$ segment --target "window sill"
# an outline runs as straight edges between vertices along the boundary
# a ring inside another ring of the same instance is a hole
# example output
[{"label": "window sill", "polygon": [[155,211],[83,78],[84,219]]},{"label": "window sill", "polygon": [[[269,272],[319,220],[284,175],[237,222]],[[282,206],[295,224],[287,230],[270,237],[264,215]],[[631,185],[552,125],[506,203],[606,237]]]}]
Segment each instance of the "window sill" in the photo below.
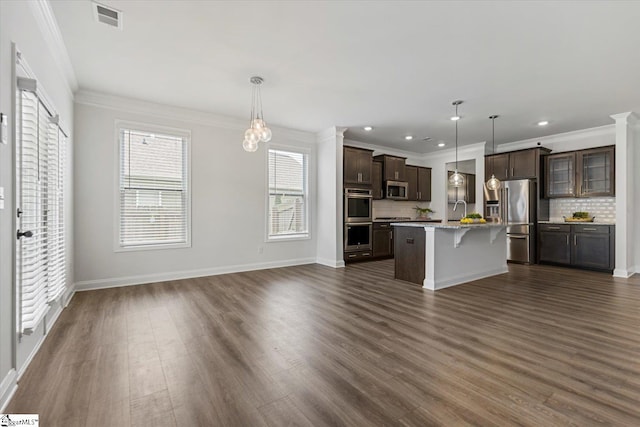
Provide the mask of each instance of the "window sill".
[{"label": "window sill", "polygon": [[295,241],[310,240],[312,236],[308,233],[306,234],[285,235],[279,236],[268,236],[265,241],[267,243],[282,242],[291,241]]},{"label": "window sill", "polygon": [[143,245],[133,246],[127,246],[123,247],[121,246],[117,246],[114,248],[114,252],[122,252],[145,251],[157,250],[172,249],[180,249],[191,248],[191,242],[187,242],[185,243],[156,244]]}]

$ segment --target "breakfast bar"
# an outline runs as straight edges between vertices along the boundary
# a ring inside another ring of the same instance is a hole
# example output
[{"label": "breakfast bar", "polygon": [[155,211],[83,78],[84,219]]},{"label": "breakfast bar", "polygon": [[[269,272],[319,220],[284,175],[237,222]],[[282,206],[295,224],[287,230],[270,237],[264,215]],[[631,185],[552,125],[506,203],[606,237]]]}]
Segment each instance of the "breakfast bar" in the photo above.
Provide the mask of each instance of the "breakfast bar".
[{"label": "breakfast bar", "polygon": [[461,224],[457,221],[440,224],[429,224],[413,223],[393,223],[395,236],[395,279],[419,284],[432,291],[507,272],[506,253],[506,232],[504,224]]}]

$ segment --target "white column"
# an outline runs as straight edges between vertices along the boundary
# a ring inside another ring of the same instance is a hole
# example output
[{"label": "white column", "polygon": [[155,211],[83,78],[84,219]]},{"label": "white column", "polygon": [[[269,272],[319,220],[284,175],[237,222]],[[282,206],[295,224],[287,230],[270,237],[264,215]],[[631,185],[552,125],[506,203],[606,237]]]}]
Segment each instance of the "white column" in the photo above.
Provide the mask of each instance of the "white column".
[{"label": "white column", "polygon": [[332,127],[317,134],[317,196],[316,200],[317,230],[317,263],[334,267],[344,267],[343,250],[343,190],[342,186],[343,176],[343,144],[345,128]]},{"label": "white column", "polygon": [[615,255],[615,267],[613,275],[617,277],[628,277],[636,272],[636,260],[634,243],[637,229],[636,216],[640,211],[637,205],[640,201],[635,196],[635,184],[639,184],[636,178],[638,166],[634,164],[636,146],[634,146],[635,127],[638,123],[638,119],[633,112],[626,112],[610,116],[615,120],[615,170],[616,210]]}]

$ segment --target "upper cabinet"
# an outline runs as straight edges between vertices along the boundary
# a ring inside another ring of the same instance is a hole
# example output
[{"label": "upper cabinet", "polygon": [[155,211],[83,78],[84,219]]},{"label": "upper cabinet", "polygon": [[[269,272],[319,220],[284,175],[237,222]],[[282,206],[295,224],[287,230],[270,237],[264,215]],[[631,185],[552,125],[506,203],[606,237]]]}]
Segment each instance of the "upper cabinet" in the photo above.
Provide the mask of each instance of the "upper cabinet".
[{"label": "upper cabinet", "polygon": [[485,156],[485,181],[489,179],[493,173],[499,180],[525,179],[530,178],[539,178],[541,167],[540,159],[541,155],[551,150],[541,147],[511,152]]},{"label": "upper cabinet", "polygon": [[343,161],[344,163],[343,176],[344,184],[351,184],[359,186],[371,186],[372,182],[372,155],[373,151],[359,148],[345,146],[343,151],[344,155]]},{"label": "upper cabinet", "polygon": [[590,149],[554,154],[546,157],[545,162],[546,177],[545,194],[546,198],[571,197],[590,197],[615,196],[615,151],[613,146]]},{"label": "upper cabinet", "polygon": [[546,184],[545,187],[545,197],[549,198],[564,197],[575,197],[575,171],[576,157],[574,152],[564,153],[549,155],[545,157]]},{"label": "upper cabinet", "polygon": [[388,155],[379,155],[374,158],[377,161],[381,161],[383,165],[383,181],[400,181],[407,182],[405,164],[406,159],[401,157],[394,156]]},{"label": "upper cabinet", "polygon": [[383,167],[382,162],[376,161],[372,161],[372,194],[374,200],[379,200],[384,197],[384,193],[382,177],[382,173]]},{"label": "upper cabinet", "polygon": [[611,196],[615,196],[615,150],[613,146],[604,147],[580,151],[576,153],[577,174],[576,179],[578,183],[578,193],[580,197],[590,197]]},{"label": "upper cabinet", "polygon": [[431,168],[428,168],[408,165],[406,168],[406,179],[408,183],[408,201],[431,201]]}]

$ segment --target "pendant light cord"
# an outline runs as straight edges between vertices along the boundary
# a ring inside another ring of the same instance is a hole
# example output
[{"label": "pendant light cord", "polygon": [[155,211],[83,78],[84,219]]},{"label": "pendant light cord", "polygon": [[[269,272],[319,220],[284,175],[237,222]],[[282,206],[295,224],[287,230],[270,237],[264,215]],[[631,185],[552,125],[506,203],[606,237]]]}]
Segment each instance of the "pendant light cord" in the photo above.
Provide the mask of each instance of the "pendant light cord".
[{"label": "pendant light cord", "polygon": [[[455,152],[456,164],[455,168],[457,173],[458,167],[458,153],[457,149],[458,141],[458,121],[460,120],[456,120],[455,123],[455,140],[456,148]],[[456,113],[455,116],[458,117],[458,105],[456,102],[455,109]]]}]

